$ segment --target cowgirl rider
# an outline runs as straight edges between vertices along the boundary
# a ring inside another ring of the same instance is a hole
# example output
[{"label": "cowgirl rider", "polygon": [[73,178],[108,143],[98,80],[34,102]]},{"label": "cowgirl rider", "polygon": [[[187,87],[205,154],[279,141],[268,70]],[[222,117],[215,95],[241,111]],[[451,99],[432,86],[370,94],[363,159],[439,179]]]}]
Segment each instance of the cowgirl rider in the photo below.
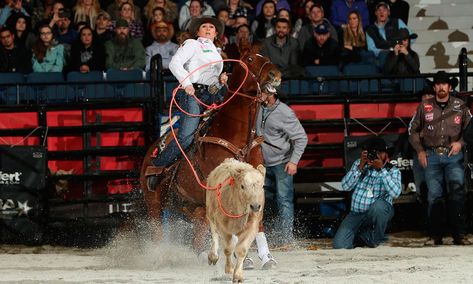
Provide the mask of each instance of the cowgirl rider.
[{"label": "cowgirl rider", "polygon": [[[182,85],[186,94],[181,96],[179,103],[182,109],[189,113],[197,115],[202,114],[203,108],[196,99],[194,95],[208,105],[218,100],[222,102],[225,89],[221,87],[227,82],[228,78],[226,73],[222,73],[223,67],[223,62],[214,63],[196,71],[190,76],[188,76],[191,72],[208,63],[223,60],[214,42],[218,36],[223,34],[224,30],[224,24],[215,18],[209,17],[202,17],[191,20],[188,30],[196,38],[186,40],[179,48],[169,64],[169,68],[172,73]],[[164,169],[180,156],[180,151],[175,140],[173,140],[157,157],[152,160],[152,165],[147,167],[145,174],[147,178],[147,184],[148,190],[153,191]],[[194,133],[198,127],[200,118],[187,115],[182,115],[180,121],[180,127],[177,135],[177,139],[182,148],[185,149],[190,146],[193,140]]]}]

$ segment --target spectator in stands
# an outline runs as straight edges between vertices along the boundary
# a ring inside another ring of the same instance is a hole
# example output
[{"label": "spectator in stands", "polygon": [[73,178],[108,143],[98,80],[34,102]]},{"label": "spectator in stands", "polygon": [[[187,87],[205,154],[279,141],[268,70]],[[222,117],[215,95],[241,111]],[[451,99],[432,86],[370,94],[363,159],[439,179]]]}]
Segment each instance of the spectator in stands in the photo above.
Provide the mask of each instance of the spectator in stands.
[{"label": "spectator in stands", "polygon": [[386,59],[392,45],[392,41],[399,31],[399,29],[405,28],[409,30],[405,23],[401,20],[396,18],[390,18],[390,11],[389,5],[385,2],[381,2],[376,5],[375,13],[376,17],[375,23],[369,26],[366,31],[366,37],[368,49],[373,52],[376,58],[378,69],[383,70]]},{"label": "spectator in stands", "polygon": [[142,24],[141,19],[141,11],[140,7],[134,5],[134,4],[133,0],[115,0],[114,3],[110,4],[107,8],[107,12],[111,17],[112,21],[115,21],[121,18],[120,14],[121,6],[125,3],[129,3],[133,5],[134,7],[134,17],[135,21],[139,24]]},{"label": "spectator in stands", "polygon": [[77,0],[76,4],[73,9],[74,13],[73,19],[73,23],[76,24],[80,22],[84,22],[93,29],[95,28],[96,19],[101,10],[100,4],[99,0]]},{"label": "spectator in stands", "polygon": [[157,23],[153,26],[154,32],[154,37],[155,41],[151,45],[146,48],[146,71],[150,70],[150,65],[151,59],[155,54],[160,54],[162,58],[163,69],[169,69],[169,64],[172,58],[176,52],[179,46],[176,44],[170,41],[171,35],[170,25],[164,22],[159,22],[161,23]]},{"label": "spectator in stands", "polygon": [[32,47],[36,41],[36,37],[32,31],[31,22],[31,18],[26,16],[21,13],[13,15],[7,20],[7,27],[14,32],[15,38],[15,45],[20,46],[24,46],[26,49],[31,51]]},{"label": "spectator in stands", "polygon": [[180,46],[188,39],[192,38],[192,35],[188,32],[190,31],[179,31],[176,36],[176,40],[178,45]]},{"label": "spectator in stands", "polygon": [[62,13],[61,12],[59,20],[56,23],[56,28],[53,28],[56,40],[60,43],[68,46],[65,46],[69,53],[70,47],[74,41],[75,42],[79,37],[78,32],[74,29],[72,28],[71,23],[72,14],[68,11],[66,11]]},{"label": "spectator in stands", "polygon": [[[212,2],[214,3],[212,7],[213,7],[214,11],[218,11],[222,9],[227,9],[229,13],[229,22],[226,24],[229,26],[234,26],[235,24],[235,18],[239,16],[244,16],[242,17],[248,18],[249,14],[248,13],[248,7],[252,6],[248,4],[241,0],[224,0],[218,1],[216,0]],[[227,32],[227,27],[225,31]]]},{"label": "spectator in stands", "polygon": [[97,15],[95,28],[94,33],[94,40],[103,44],[112,38],[114,34],[110,29],[111,25],[111,18],[110,16],[107,12],[103,11]]},{"label": "spectator in stands", "polygon": [[360,158],[355,161],[342,180],[342,191],[353,191],[350,211],[340,225],[333,240],[333,248],[338,249],[349,249],[359,246],[376,247],[386,240],[385,231],[389,222],[394,215],[393,200],[399,196],[401,192],[401,174],[398,168],[389,162],[388,151],[385,141],[381,138],[377,137],[373,137],[368,140],[363,147]]},{"label": "spectator in stands", "polygon": [[[127,2],[122,4],[120,8],[120,19],[125,19],[128,23],[129,35],[134,38],[137,39],[141,40],[143,38],[144,32],[141,22],[136,19],[135,18],[135,14],[134,12],[135,8],[134,4],[130,3],[131,2]],[[112,21],[112,26],[115,27],[116,21]]]},{"label": "spectator in stands", "polygon": [[263,42],[261,53],[264,56],[268,56],[272,63],[276,65],[284,77],[296,77],[302,75],[303,71],[298,64],[299,55],[300,49],[297,40],[290,36],[291,24],[287,19],[280,18],[275,20],[275,27],[276,33],[270,37],[266,38]]},{"label": "spectator in stands", "polygon": [[230,30],[231,27],[229,25],[229,13],[228,9],[224,8],[217,11],[217,13],[216,18],[222,22],[225,26],[225,34],[221,35],[219,35],[218,39],[223,46],[229,44],[229,39],[227,35],[227,30]]},{"label": "spectator in stands", "polygon": [[263,5],[261,13],[257,15],[251,26],[251,30],[253,35],[253,41],[263,41],[267,37],[268,31],[272,28],[273,22],[276,17],[276,5],[274,1],[270,0],[266,0]]},{"label": "spectator in stands", "polygon": [[[275,10],[276,11],[283,8],[289,10],[290,12],[291,8],[287,0],[272,0],[275,4],[276,5]],[[259,0],[259,1],[256,6],[256,15],[258,15],[262,12],[263,8],[264,5],[267,0]]]},{"label": "spectator in stands", "polygon": [[21,13],[29,17],[30,17],[30,14],[24,9],[22,0],[7,0],[5,1],[5,5],[0,11],[0,26],[4,26],[6,23],[8,18],[12,15],[13,15],[17,13]]},{"label": "spectator in stands", "polygon": [[39,27],[45,24],[48,24],[51,28],[55,28],[57,21],[59,21],[61,17],[60,14],[64,13],[65,9],[64,3],[60,2],[55,2],[52,9],[51,13],[48,18],[46,18],[38,22],[35,26],[36,31],[38,26]]},{"label": "spectator in stands", "polygon": [[183,30],[187,30],[192,20],[203,16],[202,12],[204,11],[204,6],[202,6],[203,4],[201,0],[191,0],[189,4],[189,6],[184,6],[180,9],[188,9],[189,11],[188,17],[184,20],[182,22],[180,17],[179,19],[179,23],[183,22],[182,23],[182,25],[179,25],[180,29]]},{"label": "spectator in stands", "polygon": [[409,75],[420,74],[420,64],[419,57],[417,53],[411,49],[410,44],[410,40],[417,38],[417,33],[409,34],[408,30],[403,28],[399,30],[398,35],[393,39],[395,40],[393,50],[388,54],[384,68],[384,74],[401,75]]},{"label": "spectator in stands", "polygon": [[[428,192],[430,238],[424,245],[441,245],[443,236],[448,227],[451,231],[454,244],[459,245],[468,245],[472,243],[465,237],[466,231],[466,207],[467,193],[464,185],[465,177],[464,159],[462,149],[465,143],[462,137],[463,131],[471,119],[469,108],[461,99],[451,97],[449,93],[458,82],[456,78],[450,78],[445,71],[438,71],[434,77],[433,86],[435,93],[435,97],[423,100],[418,107],[409,127],[409,141],[417,153],[419,163],[425,170],[425,179],[427,184]],[[447,228],[447,220],[449,224]]]},{"label": "spectator in stands", "polygon": [[41,1],[34,1],[35,6],[31,15],[31,17],[32,27],[36,27],[38,23],[42,22],[46,20],[49,20],[51,16],[53,13],[53,7],[56,1],[57,0],[45,0]]},{"label": "spectator in stands", "polygon": [[[208,68],[195,71],[199,67],[211,62],[223,60],[214,42],[219,34],[224,34],[224,25],[218,20],[212,17],[195,18],[189,25],[189,32],[196,38],[186,40],[180,47],[170,62],[169,67],[172,73],[178,80],[184,89],[185,93],[180,97],[179,104],[186,112],[196,115],[201,114],[201,107],[196,98],[198,98],[208,105],[223,99],[223,95],[226,91],[226,88],[222,87],[228,80],[226,73],[220,73],[223,69],[223,62],[219,62],[214,64]],[[155,187],[159,180],[164,169],[180,157],[180,151],[175,140],[174,140],[150,162],[154,165],[146,168],[145,175],[147,178],[147,187],[149,191],[154,191]],[[180,120],[180,126],[177,138],[182,149],[187,149],[192,143],[194,134],[199,124],[200,118],[196,116],[183,115]],[[192,77],[188,75],[192,72]]]},{"label": "spectator in stands", "polygon": [[[278,11],[276,17],[277,18],[283,18],[288,20],[291,24],[291,31],[290,36],[297,39],[297,37],[296,37],[292,27],[293,27],[293,22],[290,13],[290,11],[283,8],[279,10]],[[274,25],[268,30],[267,34],[267,38],[275,33],[275,27]]]},{"label": "spectator in stands", "polygon": [[307,25],[307,24],[311,23],[310,16],[309,18],[311,8],[314,4],[314,1],[310,0],[306,0],[308,1],[303,2],[303,14],[297,17],[294,26],[292,30],[293,35],[295,38],[299,38],[299,34],[303,26]]},{"label": "spectator in stands", "polygon": [[148,21],[147,28],[144,30],[143,43],[144,46],[147,46],[153,43],[154,39],[154,30],[153,26],[159,23],[164,22],[169,24],[170,28],[170,37],[171,39],[174,35],[174,29],[173,25],[169,22],[165,21],[165,17],[166,13],[164,9],[160,7],[156,7],[153,11],[152,17]]},{"label": "spectator in stands", "polygon": [[274,226],[267,226],[273,228],[273,236],[276,243],[283,244],[291,244],[294,240],[293,232],[294,210],[294,196],[293,177],[297,172],[298,163],[301,158],[308,141],[307,134],[291,108],[278,99],[275,88],[268,84],[262,87],[261,97],[258,98],[262,104],[258,112],[256,120],[256,132],[258,136],[263,136],[265,143],[261,144],[262,152],[266,169],[265,182],[265,221],[274,217]]},{"label": "spectator in stands", "polygon": [[300,48],[303,49],[307,41],[313,37],[313,32],[315,27],[323,23],[329,30],[331,38],[338,42],[338,35],[336,30],[333,26],[328,19],[324,18],[324,10],[320,4],[316,3],[310,9],[310,18],[311,22],[302,27],[298,39]]},{"label": "spectator in stands", "polygon": [[301,59],[301,63],[303,66],[324,65],[334,65],[338,66],[340,62],[340,49],[338,43],[330,37],[330,32],[328,27],[324,24],[319,24],[314,30],[313,34],[313,38],[307,41],[302,53]]},{"label": "spectator in stands", "polygon": [[0,29],[0,39],[1,43],[0,54],[0,72],[17,72],[26,74],[32,72],[31,52],[22,45],[15,43],[14,37],[14,33],[8,28],[5,27]]},{"label": "spectator in stands", "polygon": [[[227,34],[227,30],[225,31],[229,38],[229,42],[232,43],[234,43],[237,30],[238,27],[242,25],[248,25],[249,27],[249,21],[247,17],[243,16],[235,16],[234,20],[234,24],[230,27],[228,32]],[[251,38],[252,40],[252,35]]]},{"label": "spectator in stands", "polygon": [[[191,14],[191,2],[194,2],[194,0],[188,0],[181,8],[179,12],[178,23],[179,27],[181,30],[185,30],[190,18],[192,17]],[[204,1],[203,0],[199,0],[200,4],[200,8],[201,7],[199,12],[201,16],[215,16],[215,13],[211,6]],[[196,14],[196,11],[193,11],[194,14]]]},{"label": "spectator in stands", "polygon": [[[173,23],[176,21],[178,14],[178,10],[177,6],[173,1],[169,0],[149,0],[144,8],[144,14],[147,19],[149,24],[154,17],[155,11],[156,8],[160,8],[164,10],[164,12],[162,13],[164,17],[164,21],[169,23]],[[157,21],[154,22],[160,22],[161,20]]]},{"label": "spectator in stands", "polygon": [[402,20],[406,25],[408,24],[409,12],[410,8],[409,3],[403,0],[375,0],[374,2],[373,0],[369,6],[370,14],[374,19],[374,13],[376,5],[381,2],[384,2],[389,5],[391,17],[397,18]]},{"label": "spectator in stands", "polygon": [[350,12],[354,11],[358,11],[360,15],[363,28],[366,28],[369,24],[369,13],[368,8],[364,0],[334,0],[331,7],[331,19],[330,17],[331,22],[335,27],[340,28],[344,27],[346,23],[346,20]]},{"label": "spectator in stands", "polygon": [[129,30],[128,21],[122,19],[116,20],[115,33],[115,37],[105,43],[106,57],[106,69],[114,68],[122,70],[137,69],[144,69],[145,65],[145,51],[140,41],[134,38],[129,35],[130,31]]},{"label": "spectator in stands", "polygon": [[39,28],[39,37],[32,49],[33,53],[32,62],[32,66],[33,72],[62,72],[64,65],[64,47],[62,44],[58,44],[54,37],[52,28],[48,25],[44,25]]},{"label": "spectator in stands", "polygon": [[92,27],[86,26],[80,30],[80,39],[73,44],[71,49],[70,62],[68,67],[68,71],[78,71],[82,73],[87,73],[91,71],[105,71],[105,49],[103,43],[94,39]]},{"label": "spectator in stands", "polygon": [[235,41],[229,45],[225,46],[224,52],[226,53],[228,58],[233,59],[240,59],[242,54],[240,52],[242,41],[245,42],[251,43],[250,30],[249,26],[247,24],[243,24],[237,28],[237,31],[235,37]]},{"label": "spectator in stands", "polygon": [[342,33],[340,37],[342,45],[341,61],[343,66],[351,63],[366,62],[374,62],[374,57],[373,53],[367,50],[366,38],[361,22],[361,16],[358,11],[353,11],[348,14],[347,24],[341,28]]}]

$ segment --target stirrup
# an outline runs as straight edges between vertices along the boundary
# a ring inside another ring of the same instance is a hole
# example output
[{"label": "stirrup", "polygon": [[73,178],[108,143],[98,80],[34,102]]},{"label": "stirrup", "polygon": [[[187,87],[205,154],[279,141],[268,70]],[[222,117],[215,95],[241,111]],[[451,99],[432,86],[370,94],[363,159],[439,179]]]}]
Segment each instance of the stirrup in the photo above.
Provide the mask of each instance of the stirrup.
[{"label": "stirrup", "polygon": [[164,170],[164,167],[158,167],[154,166],[150,165],[152,166],[147,166],[145,170],[145,177],[156,176],[158,176],[162,174]]}]

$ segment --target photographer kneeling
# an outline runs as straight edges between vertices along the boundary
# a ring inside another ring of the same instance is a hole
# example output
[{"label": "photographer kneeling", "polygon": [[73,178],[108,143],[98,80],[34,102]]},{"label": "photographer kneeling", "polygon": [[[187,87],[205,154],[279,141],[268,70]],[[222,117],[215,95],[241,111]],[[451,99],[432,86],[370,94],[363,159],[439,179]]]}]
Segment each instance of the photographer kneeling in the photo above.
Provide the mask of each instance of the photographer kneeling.
[{"label": "photographer kneeling", "polygon": [[388,223],[394,215],[394,210],[392,205],[393,199],[399,197],[401,190],[401,174],[398,168],[389,163],[386,142],[381,138],[377,137],[373,137],[366,142],[363,148],[360,159],[357,159],[342,180],[342,191],[353,191],[350,211],[339,227],[333,241],[333,248],[337,249],[344,248],[348,249],[360,246],[376,247],[386,240],[385,231]]}]

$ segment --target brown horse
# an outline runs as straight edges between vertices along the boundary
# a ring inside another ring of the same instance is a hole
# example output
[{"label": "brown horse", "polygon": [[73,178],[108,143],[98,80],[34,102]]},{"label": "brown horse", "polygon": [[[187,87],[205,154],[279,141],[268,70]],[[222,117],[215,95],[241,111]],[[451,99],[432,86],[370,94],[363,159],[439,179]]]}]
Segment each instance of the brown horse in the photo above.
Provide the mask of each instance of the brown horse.
[{"label": "brown horse", "polygon": [[[262,157],[259,145],[263,140],[255,135],[255,122],[257,110],[259,106],[256,97],[261,85],[269,83],[277,87],[281,82],[281,73],[267,58],[247,50],[241,59],[248,67],[249,74],[240,91],[224,106],[213,116],[212,121],[205,136],[201,137],[195,136],[194,144],[187,153],[202,181],[226,158],[234,157],[239,160],[247,162],[255,166],[262,163]],[[183,159],[165,170],[165,176],[157,186],[155,192],[148,191],[146,187],[145,168],[150,165],[151,155],[163,141],[159,140],[154,143],[146,153],[141,170],[140,181],[149,217],[154,224],[154,234],[156,239],[161,239],[163,233],[160,225],[161,215],[164,207],[169,206],[182,212],[193,222],[194,234],[193,248],[197,251],[204,251],[205,236],[209,230],[205,218],[205,190],[199,186],[188,163]],[[245,71],[240,64],[235,64],[230,77],[229,90],[236,90],[243,80],[245,75]],[[228,91],[226,97],[230,97],[233,93]]]}]

